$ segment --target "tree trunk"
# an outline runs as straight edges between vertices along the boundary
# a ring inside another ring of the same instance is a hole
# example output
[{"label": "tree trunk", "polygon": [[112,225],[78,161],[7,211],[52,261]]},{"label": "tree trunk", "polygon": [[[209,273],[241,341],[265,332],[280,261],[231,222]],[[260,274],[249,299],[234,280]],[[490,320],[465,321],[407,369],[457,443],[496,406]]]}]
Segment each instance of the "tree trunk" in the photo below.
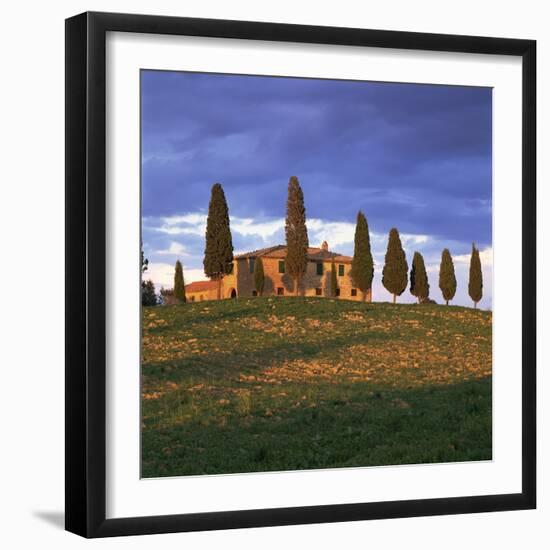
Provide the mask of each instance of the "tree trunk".
[{"label": "tree trunk", "polygon": [[396,302],[396,294],[393,294],[393,304],[397,303]]},{"label": "tree trunk", "polygon": [[449,300],[446,300],[446,304],[448,307],[449,303]]},{"label": "tree trunk", "polygon": [[477,302],[474,302],[474,309],[477,309]]}]

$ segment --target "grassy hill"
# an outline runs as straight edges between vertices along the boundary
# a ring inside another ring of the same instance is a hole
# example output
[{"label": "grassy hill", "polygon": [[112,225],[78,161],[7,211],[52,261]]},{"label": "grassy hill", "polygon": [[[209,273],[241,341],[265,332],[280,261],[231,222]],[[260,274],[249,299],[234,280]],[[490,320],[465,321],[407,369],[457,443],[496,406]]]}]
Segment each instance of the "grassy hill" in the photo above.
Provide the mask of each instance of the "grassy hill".
[{"label": "grassy hill", "polygon": [[475,460],[491,459],[491,312],[449,306],[370,304],[320,298],[251,298],[143,309],[142,374],[142,471],[144,477]]}]

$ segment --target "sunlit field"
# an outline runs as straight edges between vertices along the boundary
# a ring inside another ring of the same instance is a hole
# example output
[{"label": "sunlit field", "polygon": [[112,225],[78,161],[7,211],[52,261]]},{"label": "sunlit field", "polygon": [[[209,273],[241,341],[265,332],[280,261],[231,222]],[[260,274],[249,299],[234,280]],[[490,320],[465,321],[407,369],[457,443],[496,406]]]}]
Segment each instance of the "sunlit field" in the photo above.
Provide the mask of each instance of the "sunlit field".
[{"label": "sunlit field", "polygon": [[142,373],[142,476],[147,477],[462,461],[491,459],[491,382],[492,312],[450,306],[371,304],[321,298],[251,298],[143,308]]}]

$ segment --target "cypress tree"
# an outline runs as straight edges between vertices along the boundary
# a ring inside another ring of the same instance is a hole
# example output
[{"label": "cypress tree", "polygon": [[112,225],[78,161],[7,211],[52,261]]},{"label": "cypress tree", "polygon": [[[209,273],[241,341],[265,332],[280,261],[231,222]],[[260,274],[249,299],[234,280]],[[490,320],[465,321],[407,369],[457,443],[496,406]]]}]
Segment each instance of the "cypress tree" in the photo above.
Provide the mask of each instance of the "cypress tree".
[{"label": "cypress tree", "polygon": [[203,262],[205,275],[213,280],[219,281],[218,288],[218,299],[221,299],[221,290],[222,280],[224,276],[231,273],[233,265],[233,249],[228,208],[224,192],[221,184],[217,183],[212,187],[207,219],[206,232],[206,242]]},{"label": "cypress tree", "polygon": [[372,286],[374,267],[370,244],[370,239],[368,225],[365,215],[359,210],[357,217],[354,245],[354,252],[350,274],[354,285],[362,291],[364,302],[368,292]]},{"label": "cypress tree", "polygon": [[483,283],[482,280],[482,272],[479,251],[473,242],[472,246],[472,250],[470,262],[468,292],[474,303],[474,308],[477,308],[477,303],[481,300],[482,296]]},{"label": "cypress tree", "polygon": [[182,303],[186,302],[185,288],[182,265],[178,259],[175,264],[174,285],[174,296],[177,301]]},{"label": "cypress tree", "polygon": [[397,228],[391,228],[389,235],[388,245],[385,257],[385,264],[383,269],[382,284],[393,296],[393,304],[396,300],[396,296],[401,295],[407,286],[408,276],[408,265]]},{"label": "cypress tree", "polygon": [[453,261],[449,250],[445,248],[442,253],[439,275],[439,287],[446,302],[447,306],[454,297],[456,292],[457,285]]},{"label": "cypress tree", "polygon": [[415,252],[413,258],[412,266],[410,274],[410,293],[417,298],[420,304],[429,297],[429,285],[423,257],[419,252]]},{"label": "cypress tree", "polygon": [[261,257],[256,257],[254,264],[254,282],[255,288],[259,296],[262,296],[265,280],[263,262]]},{"label": "cypress tree", "polygon": [[289,181],[285,227],[287,250],[285,266],[288,274],[294,280],[296,295],[301,287],[301,283],[307,268],[307,253],[309,245],[306,223],[306,219],[303,193],[297,178],[298,177],[292,176]]},{"label": "cypress tree", "polygon": [[337,295],[338,284],[337,281],[337,274],[335,262],[334,257],[332,258],[331,267],[330,292],[331,297],[336,297]]}]

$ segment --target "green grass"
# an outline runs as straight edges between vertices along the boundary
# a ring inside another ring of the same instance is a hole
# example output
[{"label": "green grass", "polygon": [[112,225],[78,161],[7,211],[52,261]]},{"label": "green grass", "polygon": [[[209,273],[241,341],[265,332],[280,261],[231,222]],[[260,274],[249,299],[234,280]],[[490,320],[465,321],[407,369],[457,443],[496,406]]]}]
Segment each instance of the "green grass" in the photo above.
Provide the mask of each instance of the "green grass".
[{"label": "green grass", "polygon": [[147,477],[478,460],[491,459],[491,312],[438,305],[367,304],[322,298],[252,298],[143,309],[142,380],[142,476]]}]

